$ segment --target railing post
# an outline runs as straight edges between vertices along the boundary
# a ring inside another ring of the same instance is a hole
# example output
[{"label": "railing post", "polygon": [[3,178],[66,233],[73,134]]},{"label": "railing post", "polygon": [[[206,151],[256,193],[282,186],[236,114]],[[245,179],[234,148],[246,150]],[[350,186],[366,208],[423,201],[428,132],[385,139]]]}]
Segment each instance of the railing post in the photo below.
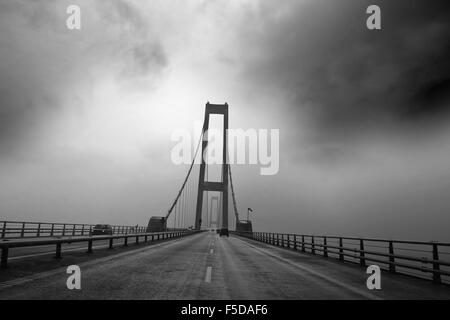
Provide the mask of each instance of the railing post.
[{"label": "railing post", "polygon": [[395,260],[394,255],[393,241],[389,241],[389,256],[390,254],[389,261],[389,271],[392,272],[396,272]]},{"label": "railing post", "polygon": [[60,242],[56,244],[56,252],[55,257],[56,259],[60,259],[61,257],[61,244]]},{"label": "railing post", "polygon": [[6,227],[7,223],[5,220],[3,223],[2,235],[2,239],[4,239],[6,234]]},{"label": "railing post", "polygon": [[287,237],[287,247],[290,248],[290,234],[288,234]]},{"label": "railing post", "polygon": [[363,239],[360,239],[360,265],[364,267],[366,266],[365,255],[364,248],[364,244]]},{"label": "railing post", "polygon": [[75,236],[76,226],[74,223],[73,228],[72,236]]},{"label": "railing post", "polygon": [[437,242],[432,244],[433,248],[433,282],[436,283],[441,283],[440,265],[439,262],[438,246]]},{"label": "railing post", "polygon": [[300,236],[302,237],[302,252],[305,252],[305,239],[304,235]]},{"label": "railing post", "polygon": [[139,243],[139,236],[136,236],[136,245],[140,244]]},{"label": "railing post", "polygon": [[7,268],[8,255],[9,251],[9,247],[2,247],[2,251],[1,258],[0,267],[3,268]]},{"label": "railing post", "polygon": [[63,225],[62,236],[66,236],[65,235],[66,224]]},{"label": "railing post", "polygon": [[145,243],[149,242],[148,241],[148,237],[149,236],[145,235],[144,240]]},{"label": "railing post", "polygon": [[52,223],[50,236],[53,237],[54,233],[54,223]]},{"label": "railing post", "polygon": [[81,236],[84,236],[84,231],[85,225],[84,224],[82,225]]},{"label": "railing post", "polygon": [[343,248],[343,240],[341,236],[339,239],[339,259],[340,261],[344,261]]},{"label": "railing post", "polygon": [[113,238],[110,238],[109,241],[109,249],[113,249]]},{"label": "railing post", "polygon": [[295,233],[294,236],[294,245],[293,246],[294,250],[297,250],[297,239]]},{"label": "railing post", "polygon": [[324,243],[323,243],[324,245],[324,249],[323,253],[324,257],[328,257],[328,253],[327,242],[327,237],[324,237]]},{"label": "railing post", "polygon": [[314,236],[311,236],[311,242],[312,246],[311,253],[314,254],[315,254],[315,245]]},{"label": "railing post", "polygon": [[92,247],[93,241],[91,238],[88,242],[88,249],[87,253],[92,253]]},{"label": "railing post", "polygon": [[38,237],[40,237],[41,223],[38,223],[37,236]]},{"label": "railing post", "polygon": [[26,225],[24,221],[22,224],[21,237],[23,238],[24,237],[25,227]]},{"label": "railing post", "polygon": [[126,235],[124,238],[124,246],[128,246],[128,238]]},{"label": "railing post", "polygon": [[284,239],[284,234],[281,234],[281,247],[284,247],[285,246]]}]

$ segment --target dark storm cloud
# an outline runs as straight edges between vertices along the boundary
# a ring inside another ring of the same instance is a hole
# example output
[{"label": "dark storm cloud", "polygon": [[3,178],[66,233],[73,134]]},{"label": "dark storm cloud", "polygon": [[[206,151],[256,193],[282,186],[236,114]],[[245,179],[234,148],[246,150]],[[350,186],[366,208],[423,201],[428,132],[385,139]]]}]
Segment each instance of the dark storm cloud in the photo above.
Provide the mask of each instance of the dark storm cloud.
[{"label": "dark storm cloud", "polygon": [[114,25],[119,27],[119,32],[115,41],[119,55],[118,60],[122,59],[122,69],[118,76],[132,77],[148,75],[150,73],[158,73],[160,70],[168,65],[168,57],[164,48],[159,41],[158,37],[153,33],[151,24],[152,16],[145,13],[137,7],[123,0],[115,0],[111,1],[98,1],[95,3],[101,19],[106,26]]},{"label": "dark storm cloud", "polygon": [[128,2],[121,0],[114,0],[112,1],[96,1],[96,7],[102,21],[107,25],[114,25],[118,26],[120,31],[115,40],[118,49],[123,60],[123,67],[119,75],[128,77],[141,76],[146,76],[149,72],[156,73],[168,65],[168,58],[164,48],[152,32],[151,23],[151,16],[145,15],[143,11]]},{"label": "dark storm cloud", "polygon": [[21,154],[23,156],[32,153],[31,147],[39,148],[41,135],[51,124],[53,118],[58,117],[67,107],[67,101],[75,101],[87,98],[99,77],[112,75],[118,83],[139,80],[157,76],[168,64],[168,59],[162,44],[149,26],[149,19],[135,6],[125,1],[116,0],[112,1],[78,1],[82,14],[82,31],[69,31],[66,27],[66,7],[73,3],[69,1],[20,1],[0,2],[0,158]]},{"label": "dark storm cloud", "polygon": [[[292,111],[302,118],[307,117],[312,128],[312,135],[323,140],[344,139],[369,130],[385,130],[387,125],[395,128],[425,118],[432,120],[447,113],[450,107],[448,96],[450,76],[450,66],[448,60],[450,53],[450,23],[448,17],[450,1],[364,1],[333,1],[289,2],[286,12],[273,4],[263,6],[258,17],[248,15],[246,23],[249,27],[240,26],[249,40],[250,52],[260,58],[248,60],[245,75],[254,83],[284,91],[294,107]],[[366,8],[371,4],[379,4],[382,12],[382,31],[369,31],[366,27]]]}]

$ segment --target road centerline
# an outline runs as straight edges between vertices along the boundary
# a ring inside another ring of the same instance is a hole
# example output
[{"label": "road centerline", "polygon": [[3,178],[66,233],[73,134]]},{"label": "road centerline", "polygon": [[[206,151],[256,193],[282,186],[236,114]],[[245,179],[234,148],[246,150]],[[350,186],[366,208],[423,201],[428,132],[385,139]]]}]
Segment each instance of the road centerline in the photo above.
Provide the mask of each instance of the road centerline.
[{"label": "road centerline", "polygon": [[212,268],[211,266],[208,266],[206,270],[205,281],[206,283],[210,283],[211,282]]}]

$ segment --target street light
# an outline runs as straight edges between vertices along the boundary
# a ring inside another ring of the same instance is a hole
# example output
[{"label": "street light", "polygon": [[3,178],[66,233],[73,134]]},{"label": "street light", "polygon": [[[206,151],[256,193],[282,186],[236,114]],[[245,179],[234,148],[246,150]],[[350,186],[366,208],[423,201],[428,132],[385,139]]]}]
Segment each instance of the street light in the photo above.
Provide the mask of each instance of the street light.
[{"label": "street light", "polygon": [[248,208],[247,213],[247,221],[249,221],[249,213],[252,212],[253,214],[253,210],[250,208]]}]

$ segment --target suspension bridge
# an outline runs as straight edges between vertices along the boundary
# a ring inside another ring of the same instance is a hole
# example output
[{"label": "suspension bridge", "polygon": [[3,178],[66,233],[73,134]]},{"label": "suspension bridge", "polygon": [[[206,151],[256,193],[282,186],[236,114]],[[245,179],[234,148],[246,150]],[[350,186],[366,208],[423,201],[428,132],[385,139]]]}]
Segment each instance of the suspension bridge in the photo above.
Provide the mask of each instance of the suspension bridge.
[{"label": "suspension bridge", "polygon": [[[228,164],[227,135],[229,106],[207,103],[202,131],[190,166],[165,214],[151,217],[147,226],[108,226],[106,234],[94,235],[95,225],[46,222],[0,221],[1,266],[0,271],[0,299],[401,299],[450,299],[450,243],[300,234],[283,234],[253,230],[251,221],[240,218],[231,165]],[[223,119],[222,164],[214,168],[208,164],[206,153],[209,144],[208,133],[211,115],[220,115]],[[81,290],[71,290],[66,286],[68,265],[78,265],[81,271]],[[381,289],[369,289],[367,268],[372,264],[381,269]],[[230,202],[235,219],[233,225],[228,224]]]}]

